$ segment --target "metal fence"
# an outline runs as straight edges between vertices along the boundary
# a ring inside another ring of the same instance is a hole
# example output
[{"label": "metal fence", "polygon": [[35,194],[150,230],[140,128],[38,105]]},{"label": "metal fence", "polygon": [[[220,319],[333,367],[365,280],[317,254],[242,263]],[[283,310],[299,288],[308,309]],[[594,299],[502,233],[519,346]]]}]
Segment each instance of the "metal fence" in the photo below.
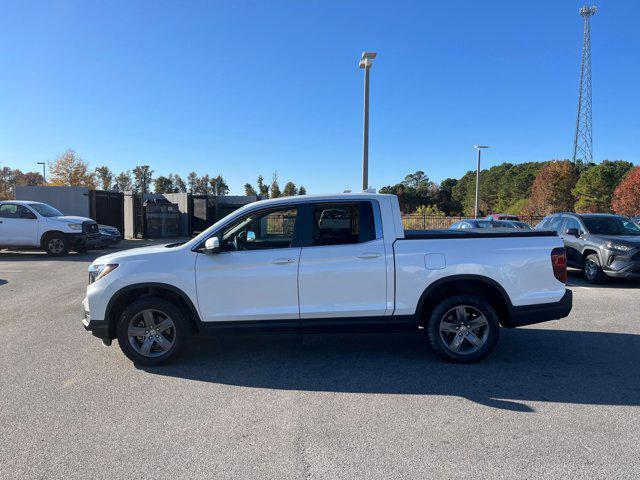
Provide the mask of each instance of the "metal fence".
[{"label": "metal fence", "polygon": [[[455,216],[446,217],[438,216],[433,216],[410,214],[402,214],[403,225],[406,230],[419,230],[442,229],[448,229],[453,223],[467,219],[473,219],[473,217]],[[521,221],[527,223],[533,227],[542,220],[543,216],[517,216]]]}]

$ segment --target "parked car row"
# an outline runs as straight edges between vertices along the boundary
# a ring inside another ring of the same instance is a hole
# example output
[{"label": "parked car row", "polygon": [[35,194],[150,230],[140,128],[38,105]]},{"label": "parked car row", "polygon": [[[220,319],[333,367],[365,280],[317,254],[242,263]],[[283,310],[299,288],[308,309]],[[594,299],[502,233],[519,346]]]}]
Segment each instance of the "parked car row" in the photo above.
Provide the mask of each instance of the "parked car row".
[{"label": "parked car row", "polygon": [[496,220],[492,218],[487,218],[485,219],[467,219],[456,222],[449,227],[452,230],[481,229],[509,229],[532,230],[532,227],[526,223],[518,220]]},{"label": "parked car row", "polygon": [[37,202],[11,200],[13,201],[0,201],[0,248],[37,249],[45,250],[47,254],[54,256],[64,256],[71,250],[81,253],[92,248],[99,248],[116,244],[122,239],[120,233],[116,228],[105,225],[98,225],[93,219],[76,216],[67,216],[48,204]]}]

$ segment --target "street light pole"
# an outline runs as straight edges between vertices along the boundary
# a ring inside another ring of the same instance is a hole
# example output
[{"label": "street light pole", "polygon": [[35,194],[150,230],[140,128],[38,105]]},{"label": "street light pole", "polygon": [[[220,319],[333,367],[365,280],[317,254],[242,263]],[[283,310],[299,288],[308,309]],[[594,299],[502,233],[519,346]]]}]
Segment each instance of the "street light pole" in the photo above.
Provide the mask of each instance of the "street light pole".
[{"label": "street light pole", "polygon": [[475,201],[474,218],[478,218],[479,210],[479,190],[480,176],[481,154],[481,150],[490,147],[488,146],[475,145],[474,148],[478,151],[477,158],[476,184],[475,197]]},{"label": "street light pole", "polygon": [[364,105],[363,138],[363,154],[362,177],[363,190],[367,190],[369,186],[368,183],[368,154],[369,132],[369,97],[370,67],[371,69],[373,59],[375,59],[377,54],[374,52],[363,52],[359,64],[359,68],[365,70],[364,83]]},{"label": "street light pole", "polygon": [[37,162],[37,164],[42,165],[43,173],[43,182],[46,183],[46,175],[45,166],[45,162]]}]

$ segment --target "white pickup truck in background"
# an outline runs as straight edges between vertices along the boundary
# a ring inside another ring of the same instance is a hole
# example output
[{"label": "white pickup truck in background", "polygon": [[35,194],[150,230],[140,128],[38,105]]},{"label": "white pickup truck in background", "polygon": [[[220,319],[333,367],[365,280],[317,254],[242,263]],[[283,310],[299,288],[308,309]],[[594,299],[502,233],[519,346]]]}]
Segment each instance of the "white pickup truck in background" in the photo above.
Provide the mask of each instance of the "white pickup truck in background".
[{"label": "white pickup truck in background", "polygon": [[566,259],[562,242],[554,232],[512,230],[499,232],[435,231],[405,232],[396,196],[368,194],[288,197],[252,203],[232,213],[187,243],[127,250],[97,258],[90,267],[90,280],[84,301],[84,326],[108,345],[116,337],[124,353],[137,364],[156,365],[174,359],[186,345],[191,335],[234,330],[343,331],[387,331],[408,330],[425,333],[432,348],[445,359],[457,362],[473,362],[489,355],[499,339],[500,327],[513,327],[566,317],[572,308],[572,292],[566,289]]},{"label": "white pickup truck in background", "polygon": [[100,242],[100,235],[97,223],[89,218],[74,216],[67,216],[48,204],[37,202],[11,200],[9,201],[0,201],[0,248],[5,247],[24,249],[31,249],[36,248],[45,250],[49,255],[58,256],[66,255],[71,250],[82,252]]}]

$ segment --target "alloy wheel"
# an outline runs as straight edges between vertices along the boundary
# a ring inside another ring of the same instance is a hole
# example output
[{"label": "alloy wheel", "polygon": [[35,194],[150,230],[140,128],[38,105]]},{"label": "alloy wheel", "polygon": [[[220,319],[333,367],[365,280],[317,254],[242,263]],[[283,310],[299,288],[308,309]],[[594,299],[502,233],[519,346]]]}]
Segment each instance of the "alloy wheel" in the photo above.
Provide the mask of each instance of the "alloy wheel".
[{"label": "alloy wheel", "polygon": [[447,311],[443,316],[440,322],[439,328],[440,338],[444,346],[453,353],[462,355],[475,353],[485,345],[489,336],[489,323],[483,313],[476,308],[468,305],[459,305]]},{"label": "alloy wheel", "polygon": [[593,260],[587,260],[585,264],[585,272],[586,276],[590,279],[594,279],[597,275],[597,266]]},{"label": "alloy wheel", "polygon": [[176,339],[176,331],[174,322],[168,315],[158,310],[152,309],[148,309],[140,312],[133,317],[130,321],[127,328],[127,335],[130,345],[137,353],[146,357],[159,357],[169,352],[174,346]]},{"label": "alloy wheel", "polygon": [[59,254],[63,252],[65,247],[63,240],[59,238],[52,238],[48,243],[48,248],[51,253],[55,254]]}]

